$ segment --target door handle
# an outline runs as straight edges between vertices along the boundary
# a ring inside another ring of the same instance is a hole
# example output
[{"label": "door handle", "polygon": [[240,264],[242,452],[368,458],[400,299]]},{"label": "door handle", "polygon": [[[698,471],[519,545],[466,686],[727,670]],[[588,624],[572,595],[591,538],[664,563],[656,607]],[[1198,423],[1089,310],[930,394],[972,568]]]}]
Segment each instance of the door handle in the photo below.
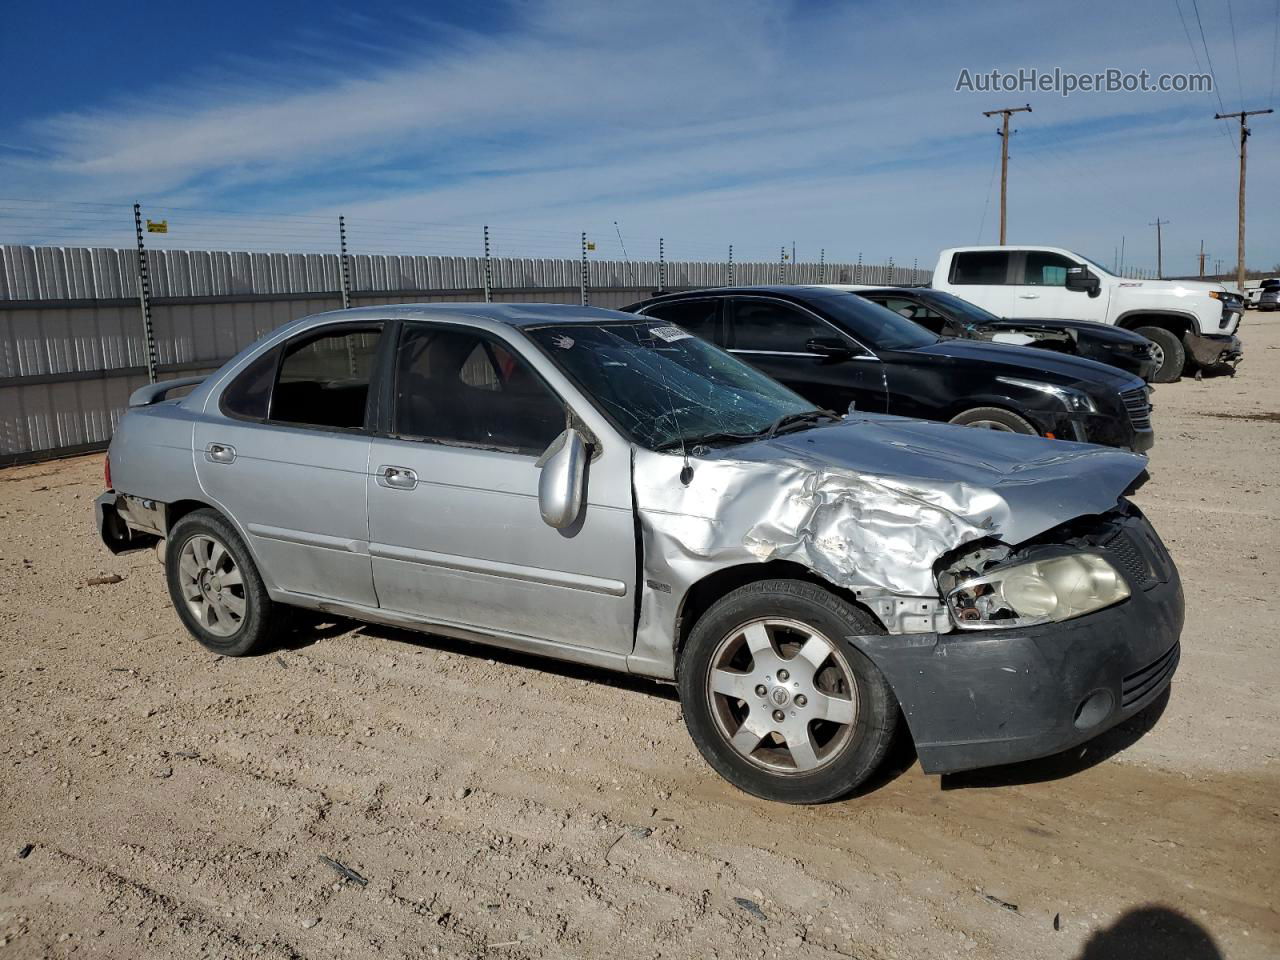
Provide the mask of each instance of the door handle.
[{"label": "door handle", "polygon": [[233,446],[214,442],[210,442],[206,447],[205,452],[206,459],[211,463],[230,464],[236,459],[236,452]]},{"label": "door handle", "polygon": [[376,480],[379,485],[393,489],[411,490],[416,488],[418,481],[417,473],[411,469],[392,465],[384,465],[379,468]]},{"label": "door handle", "polygon": [[1032,293],[1030,294],[1020,294],[1018,298],[1025,299],[1039,299],[1039,294]]}]

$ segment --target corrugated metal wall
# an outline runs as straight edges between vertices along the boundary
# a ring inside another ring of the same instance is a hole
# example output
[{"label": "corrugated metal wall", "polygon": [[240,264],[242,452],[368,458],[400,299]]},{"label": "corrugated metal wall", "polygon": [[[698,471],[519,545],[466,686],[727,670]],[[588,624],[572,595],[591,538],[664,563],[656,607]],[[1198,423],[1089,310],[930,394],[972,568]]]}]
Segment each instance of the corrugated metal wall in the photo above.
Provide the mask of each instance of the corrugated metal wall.
[{"label": "corrugated metal wall", "polygon": [[[43,458],[104,447],[125,408],[130,391],[145,383],[145,349],[138,295],[136,250],[124,249],[0,246],[0,464]],[[149,252],[153,324],[162,378],[210,371],[263,334],[295,318],[341,307],[338,255],[165,250]],[[474,257],[351,255],[353,304],[477,300],[483,287],[483,259]],[[493,299],[502,302],[579,302],[580,260],[493,258]],[[591,304],[617,308],[648,295],[659,286],[659,262],[590,261],[588,265]],[[837,282],[898,283],[928,280],[927,273],[883,266],[807,263],[787,266],[786,281],[796,283]],[[668,290],[728,284],[728,263],[673,262],[665,264]],[[775,283],[780,275],[778,263],[741,263],[733,266],[736,284]]]}]

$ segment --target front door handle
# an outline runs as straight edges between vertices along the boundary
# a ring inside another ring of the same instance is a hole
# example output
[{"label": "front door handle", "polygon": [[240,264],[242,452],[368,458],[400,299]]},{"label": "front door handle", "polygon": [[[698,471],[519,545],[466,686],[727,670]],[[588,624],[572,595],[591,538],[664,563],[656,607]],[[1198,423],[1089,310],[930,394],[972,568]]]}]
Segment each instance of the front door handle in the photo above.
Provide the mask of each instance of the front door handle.
[{"label": "front door handle", "polygon": [[230,464],[236,459],[236,452],[233,446],[214,442],[210,442],[206,447],[205,452],[206,459],[211,463]]},{"label": "front door handle", "polygon": [[1024,299],[1038,299],[1040,294],[1032,293],[1028,294],[1023,294],[1019,295],[1019,298]]},{"label": "front door handle", "polygon": [[418,481],[416,472],[408,468],[391,465],[384,465],[379,467],[376,479],[379,485],[393,489],[411,490],[416,488]]}]

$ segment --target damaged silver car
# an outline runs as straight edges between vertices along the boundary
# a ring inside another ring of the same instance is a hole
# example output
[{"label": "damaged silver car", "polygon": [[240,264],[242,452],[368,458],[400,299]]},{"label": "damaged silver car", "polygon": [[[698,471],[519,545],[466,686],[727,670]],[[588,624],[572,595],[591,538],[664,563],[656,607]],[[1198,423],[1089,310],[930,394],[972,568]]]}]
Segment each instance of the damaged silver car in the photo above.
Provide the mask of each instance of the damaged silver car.
[{"label": "damaged silver car", "polygon": [[676,681],[690,735],[712,768],[751,794],[785,802],[816,803],[846,795],[873,774],[897,734],[910,735],[926,772],[946,772],[1048,755],[1089,739],[1143,708],[1166,688],[1177,665],[1184,606],[1178,574],[1160,539],[1126,495],[1145,478],[1144,457],[1099,447],[893,417],[825,411],[680,327],[605,310],[547,305],[429,304],[361,308],[304,318],[275,331],[203,380],[160,383],[136,391],[109,449],[108,487],[95,506],[102,538],[114,552],[160,543],[174,608],[195,639],[220,654],[245,655],[267,643],[284,607],[301,607]]}]

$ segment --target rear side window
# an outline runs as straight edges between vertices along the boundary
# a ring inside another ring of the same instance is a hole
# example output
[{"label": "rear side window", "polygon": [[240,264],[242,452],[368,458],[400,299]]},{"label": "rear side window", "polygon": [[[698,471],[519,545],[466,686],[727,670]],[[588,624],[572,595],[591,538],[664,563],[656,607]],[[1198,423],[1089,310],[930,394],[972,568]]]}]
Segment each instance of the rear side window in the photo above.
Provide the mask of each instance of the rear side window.
[{"label": "rear side window", "polygon": [[499,342],[465,331],[417,325],[406,328],[401,338],[397,359],[394,431],[399,437],[510,451],[531,456],[539,456],[565,428],[566,416],[561,402],[523,360]]},{"label": "rear side window", "polygon": [[221,410],[228,415],[244,419],[263,420],[267,418],[271,392],[281,348],[276,347],[259,356],[233,380],[223,392],[221,400]]},{"label": "rear side window", "polygon": [[1068,270],[1079,266],[1079,264],[1058,254],[1046,252],[1028,251],[1025,255],[1025,262],[1022,281],[1023,285],[1048,286],[1065,286]]},{"label": "rear side window", "polygon": [[342,429],[359,429],[365,424],[370,381],[376,363],[381,325],[369,328],[345,329],[302,338],[287,344],[270,402],[270,420],[286,423]]},{"label": "rear side window", "polygon": [[946,320],[923,303],[901,297],[890,297],[886,298],[869,298],[874,302],[924,327],[934,333],[941,334],[946,324]]},{"label": "rear side window", "polygon": [[657,318],[677,325],[700,338],[722,346],[724,339],[721,333],[719,321],[720,311],[720,301],[715,299],[700,299],[658,304],[644,310],[644,316]]},{"label": "rear side window", "polygon": [[952,265],[950,282],[957,285],[1006,285],[1010,253],[1002,251],[973,251],[954,254]]},{"label": "rear side window", "polygon": [[830,325],[808,312],[782,302],[762,300],[739,300],[734,302],[733,313],[734,349],[746,351],[796,353],[808,353],[807,342],[813,338],[829,338],[838,336],[837,331]]}]

